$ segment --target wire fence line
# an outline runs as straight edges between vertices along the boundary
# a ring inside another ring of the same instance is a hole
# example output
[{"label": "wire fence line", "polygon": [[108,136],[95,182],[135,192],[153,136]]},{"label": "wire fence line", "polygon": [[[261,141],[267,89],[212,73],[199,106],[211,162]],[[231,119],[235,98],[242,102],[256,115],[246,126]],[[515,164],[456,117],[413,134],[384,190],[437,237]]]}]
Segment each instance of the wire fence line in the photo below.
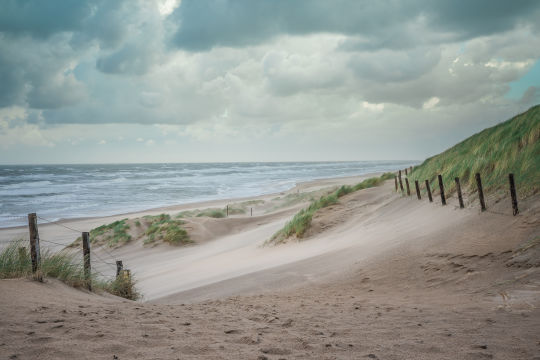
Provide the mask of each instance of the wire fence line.
[{"label": "wire fence line", "polygon": [[37,218],[42,220],[48,223],[56,225],[64,228],[75,232],[81,234],[83,231],[75,229],[71,227],[61,224],[57,221],[53,221],[48,219],[46,219],[40,216],[37,216]]},{"label": "wire fence line", "polygon": [[[39,219],[48,223],[56,225],[74,232],[78,234],[82,234],[84,232],[81,230],[79,230],[69,226],[59,223],[59,222],[44,218],[38,215],[36,215],[38,219]],[[109,257],[111,261],[115,262],[117,260],[116,259],[111,252],[107,250],[104,246],[99,247],[103,250],[105,254]],[[101,261],[104,263],[112,266],[116,266],[116,263],[111,263],[104,260]],[[57,243],[52,241],[45,241],[47,242],[55,244],[56,245],[65,246],[67,245]],[[100,258],[98,255],[94,253],[96,257]]]},{"label": "wire fence line", "polygon": [[[95,253],[93,253],[92,256],[92,262],[97,263],[105,264],[110,266],[114,269],[116,269],[116,263],[112,263],[105,260]],[[40,242],[43,242],[52,244],[65,247],[60,251],[69,251],[73,254],[77,253],[76,252],[75,249],[69,249],[63,244],[53,241],[41,238],[40,237]],[[96,258],[98,259],[96,261],[95,257]]]}]

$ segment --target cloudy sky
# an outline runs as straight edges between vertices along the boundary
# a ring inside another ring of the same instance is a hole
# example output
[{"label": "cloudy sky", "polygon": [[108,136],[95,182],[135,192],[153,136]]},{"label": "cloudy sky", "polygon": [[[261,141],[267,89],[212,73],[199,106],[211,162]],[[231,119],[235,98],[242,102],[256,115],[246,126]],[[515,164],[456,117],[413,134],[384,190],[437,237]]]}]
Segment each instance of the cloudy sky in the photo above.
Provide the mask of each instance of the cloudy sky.
[{"label": "cloudy sky", "polygon": [[237,161],[421,159],[441,151],[477,131],[508,118],[540,102],[540,2],[536,0],[478,0],[474,1],[268,0],[2,0],[0,4],[0,164],[35,163],[172,162]]}]

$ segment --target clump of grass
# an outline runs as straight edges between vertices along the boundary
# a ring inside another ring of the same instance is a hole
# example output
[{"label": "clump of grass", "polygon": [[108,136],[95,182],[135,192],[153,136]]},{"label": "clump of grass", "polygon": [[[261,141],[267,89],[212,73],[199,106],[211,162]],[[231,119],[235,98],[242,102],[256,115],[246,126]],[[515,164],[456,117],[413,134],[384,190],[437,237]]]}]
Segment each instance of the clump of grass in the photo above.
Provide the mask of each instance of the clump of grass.
[{"label": "clump of grass", "polygon": [[[129,219],[125,219],[119,220],[109,224],[98,226],[100,227],[95,228],[90,231],[90,242],[99,245],[105,245],[112,247],[125,244],[132,240],[132,236],[127,232],[130,228],[129,224],[125,222]],[[81,241],[81,237],[78,237],[75,242],[70,245],[70,247],[74,247],[79,245]]]},{"label": "clump of grass", "polygon": [[445,185],[445,189],[449,194],[455,191],[455,177],[459,177],[463,187],[476,191],[475,174],[480,173],[485,191],[508,190],[508,173],[514,173],[516,181],[516,186],[519,196],[525,197],[538,193],[539,189],[540,167],[540,105],[536,105],[525,112],[495,126],[484,130],[468,138],[442,153],[427,159],[409,175],[409,179],[413,181],[417,180],[423,183],[426,179],[430,181],[433,188],[438,188],[437,175],[441,173]]},{"label": "clump of grass", "polygon": [[116,296],[136,301],[142,297],[135,286],[136,281],[134,279],[132,275],[121,274],[113,280],[102,282],[104,281],[97,281],[92,285]]},{"label": "clump of grass", "polygon": [[161,240],[170,244],[173,245],[187,244],[192,242],[186,230],[182,228],[184,221],[177,219],[171,219],[171,216],[167,214],[161,214],[156,216],[146,216],[145,219],[149,225],[145,233],[147,237],[144,241],[145,244],[149,244],[154,242],[157,240]]},{"label": "clump of grass", "polygon": [[347,185],[342,186],[335,191],[325,196],[322,196],[318,199],[312,201],[309,207],[301,210],[280,230],[274,234],[268,242],[273,243],[280,243],[292,236],[296,236],[298,238],[302,238],[310,227],[313,216],[318,210],[338,203],[339,198],[355,191],[371,187],[378,186],[386,180],[393,178],[393,173],[385,173],[379,177],[369,178],[352,187]]},{"label": "clump of grass", "polygon": [[220,218],[224,218],[226,215],[226,211],[222,209],[209,209],[202,211],[197,214],[196,217],[205,217]]},{"label": "clump of grass", "polygon": [[[227,208],[219,209],[214,208],[210,208],[203,211],[201,211],[195,216],[198,217],[206,217],[219,218],[223,218],[227,216]],[[229,206],[228,211],[229,216],[230,215],[234,215],[243,214],[247,211],[244,208],[232,206]]]},{"label": "clump of grass", "polygon": [[[82,261],[77,259],[76,255],[67,251],[62,251],[54,253],[48,250],[41,252],[40,272],[43,277],[55,278],[73,287],[82,287],[87,285],[87,280],[85,276]],[[28,250],[23,245],[22,240],[10,242],[0,253],[0,278],[4,279],[11,278],[22,278],[32,276],[32,267],[31,258]],[[94,272],[91,276],[93,288],[104,291],[133,300],[137,299],[140,296],[135,287],[135,283],[132,278],[126,279],[117,279],[108,281],[99,279]]]}]

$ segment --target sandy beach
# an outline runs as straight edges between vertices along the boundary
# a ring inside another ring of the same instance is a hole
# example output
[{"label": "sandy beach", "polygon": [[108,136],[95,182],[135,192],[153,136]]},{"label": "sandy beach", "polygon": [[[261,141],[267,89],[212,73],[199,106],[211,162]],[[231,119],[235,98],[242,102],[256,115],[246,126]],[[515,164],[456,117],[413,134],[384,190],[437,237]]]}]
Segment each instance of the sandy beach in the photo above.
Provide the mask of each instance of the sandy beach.
[{"label": "sandy beach", "polygon": [[[342,359],[357,358],[402,359],[534,359],[540,355],[540,278],[537,241],[540,234],[537,198],[521,203],[522,213],[514,218],[503,200],[482,213],[475,205],[460,210],[455,198],[450,196],[447,207],[394,193],[393,180],[384,185],[352,193],[315,215],[311,232],[300,242],[294,241],[278,246],[262,246],[305,202],[272,210],[269,204],[277,195],[264,196],[254,216],[238,215],[225,219],[198,218],[193,228],[200,232],[196,245],[178,248],[162,245],[148,248],[134,242],[110,252],[134,272],[144,298],[142,304],[70,288],[52,279],[42,284],[26,280],[0,280],[2,310],[0,354],[14,358],[66,358],[245,359]],[[302,184],[286,193],[303,193],[343,183],[357,183],[359,178],[320,181]],[[66,244],[73,241],[67,229],[52,224],[39,227],[42,236],[60,239]],[[233,201],[221,201],[128,214],[134,217],[167,211],[173,213],[184,209],[222,206]],[[125,216],[103,219],[82,219],[61,223],[73,228],[90,227]],[[4,239],[24,229],[0,230]],[[77,347],[69,346],[76,339]]]}]

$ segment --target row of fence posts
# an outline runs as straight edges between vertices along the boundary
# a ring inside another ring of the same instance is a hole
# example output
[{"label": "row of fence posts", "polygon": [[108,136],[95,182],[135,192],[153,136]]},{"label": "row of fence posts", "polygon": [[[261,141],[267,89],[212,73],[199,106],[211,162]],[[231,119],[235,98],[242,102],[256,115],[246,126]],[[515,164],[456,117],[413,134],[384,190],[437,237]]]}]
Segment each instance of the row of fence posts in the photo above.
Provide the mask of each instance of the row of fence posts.
[{"label": "row of fence posts", "polygon": [[[39,234],[37,220],[37,214],[35,213],[28,214],[28,219],[30,239],[30,250],[32,266],[32,272],[35,279],[39,281],[44,281],[40,269],[41,265],[40,244]],[[91,261],[90,232],[82,232],[82,241],[83,259],[84,275],[88,290],[92,291]],[[120,260],[116,260],[116,278],[123,276],[129,278],[130,276],[130,270],[123,270],[123,262]],[[20,253],[24,252],[23,248],[19,249]]]},{"label": "row of fence posts", "polygon": [[[513,214],[515,216],[519,213],[517,197],[514,178],[514,173],[509,173],[509,183]],[[480,173],[476,173],[475,176],[481,209],[483,212],[487,209],[485,201],[481,177]],[[456,189],[460,208],[463,209],[464,205],[461,186],[459,177],[455,177]],[[446,205],[446,200],[442,175],[437,175],[442,205]],[[399,170],[397,176],[395,176],[395,190],[398,191],[398,181],[401,192],[405,191],[404,190],[402,178],[402,170]],[[433,202],[432,194],[429,180],[425,180],[425,185],[428,196],[430,202]],[[420,188],[418,180],[415,180],[415,187],[418,200],[421,200]],[[405,178],[407,196],[410,196],[410,189],[408,177]],[[407,177],[409,172],[412,172],[413,168],[412,166],[408,169],[404,169],[405,174]]]}]

